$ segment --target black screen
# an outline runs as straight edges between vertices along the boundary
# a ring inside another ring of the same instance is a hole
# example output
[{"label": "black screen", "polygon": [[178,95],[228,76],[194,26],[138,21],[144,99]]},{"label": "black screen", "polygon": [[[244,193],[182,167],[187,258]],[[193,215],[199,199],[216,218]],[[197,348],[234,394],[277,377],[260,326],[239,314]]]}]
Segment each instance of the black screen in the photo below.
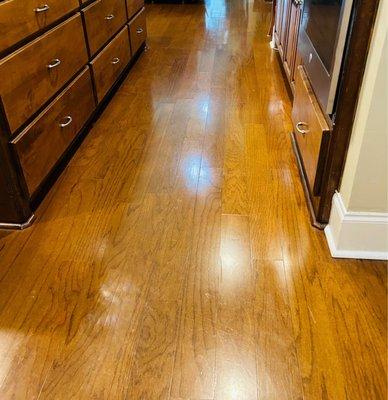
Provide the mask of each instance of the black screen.
[{"label": "black screen", "polygon": [[303,14],[303,19],[302,23],[306,32],[323,63],[327,71],[330,72],[333,61],[338,28],[343,0],[305,0]]}]

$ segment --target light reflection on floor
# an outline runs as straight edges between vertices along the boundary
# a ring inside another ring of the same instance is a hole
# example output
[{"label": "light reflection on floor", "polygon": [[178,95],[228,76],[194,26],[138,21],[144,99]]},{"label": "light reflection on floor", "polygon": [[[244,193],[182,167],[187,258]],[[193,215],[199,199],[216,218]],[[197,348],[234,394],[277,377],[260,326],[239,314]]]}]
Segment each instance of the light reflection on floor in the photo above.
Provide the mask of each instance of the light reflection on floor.
[{"label": "light reflection on floor", "polygon": [[198,192],[203,193],[209,188],[211,180],[211,167],[209,161],[205,158],[203,158],[201,152],[196,154],[190,154],[185,157],[182,164],[183,168],[182,172],[185,180],[185,184],[187,189],[194,194]]}]

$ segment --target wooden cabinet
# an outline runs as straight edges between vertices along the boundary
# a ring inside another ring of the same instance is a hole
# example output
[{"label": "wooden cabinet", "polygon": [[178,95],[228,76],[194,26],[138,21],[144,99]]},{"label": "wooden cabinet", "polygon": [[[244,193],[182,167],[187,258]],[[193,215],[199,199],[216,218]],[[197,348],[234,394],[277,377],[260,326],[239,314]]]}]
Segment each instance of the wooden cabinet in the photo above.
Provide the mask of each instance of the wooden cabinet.
[{"label": "wooden cabinet", "polygon": [[[143,48],[146,37],[145,11],[141,8],[144,0],[57,0],[42,3],[36,0],[0,0],[0,224],[0,228],[25,228],[33,220],[33,210],[47,191],[55,178],[68,160],[82,133],[86,133],[91,121],[98,116],[101,105],[129,68],[131,59]],[[131,45],[135,50],[131,53]]]},{"label": "wooden cabinet", "polygon": [[138,11],[144,7],[144,0],[126,0],[128,18],[131,19]]},{"label": "wooden cabinet", "polygon": [[145,9],[144,8],[130,21],[129,25],[131,45],[132,53],[135,54],[144,42],[146,38],[147,34],[146,21]]},{"label": "wooden cabinet", "polygon": [[97,0],[89,6],[85,8],[83,12],[85,20],[86,29],[90,52],[92,56],[121,28],[122,28],[127,21],[126,8],[125,0]]},{"label": "wooden cabinet", "polygon": [[102,100],[106,94],[130,60],[131,53],[130,46],[128,29],[126,25],[115,38],[103,50],[91,63],[93,70],[95,81],[98,101]]},{"label": "wooden cabinet", "polygon": [[34,0],[9,0],[0,3],[0,53],[12,46],[21,40],[28,37],[32,34],[46,28],[59,19],[76,9],[79,5],[78,0],[59,0],[53,1],[47,4]]},{"label": "wooden cabinet", "polygon": [[281,38],[281,34],[283,29],[283,15],[285,2],[288,0],[276,0],[276,7],[275,18],[274,29],[273,33],[275,42],[277,48],[281,55],[283,53],[282,48]]},{"label": "wooden cabinet", "polygon": [[297,64],[297,44],[298,40],[299,28],[301,17],[302,8],[300,3],[292,1],[290,7],[288,27],[286,44],[284,49],[283,60],[284,69],[293,90],[294,88],[293,83],[295,79],[295,72]]},{"label": "wooden cabinet", "polygon": [[82,23],[79,13],[4,59],[0,63],[0,76],[9,78],[0,80],[0,93],[9,126],[12,134],[18,128],[85,65],[88,59],[84,38]]},{"label": "wooden cabinet", "polygon": [[273,37],[279,54],[279,58],[293,96],[292,120],[293,124],[292,141],[313,225],[322,229],[322,204],[321,197],[324,190],[324,177],[328,155],[332,129],[328,122],[329,118],[322,112],[304,69],[298,50],[298,38],[302,15],[303,0],[278,0],[276,7]]},{"label": "wooden cabinet", "polygon": [[308,186],[312,197],[320,195],[323,171],[326,159],[330,133],[330,129],[320,108],[307,77],[302,66],[299,66],[296,73],[294,102],[292,112],[292,119],[294,127],[294,133],[296,141],[305,173]]},{"label": "wooden cabinet", "polygon": [[84,71],[18,136],[11,142],[19,158],[28,189],[30,194],[33,194],[36,189],[47,175],[58,160],[84,125],[92,113],[95,107],[95,103],[90,73],[87,66]]},{"label": "wooden cabinet", "polygon": [[295,69],[297,65],[297,45],[302,8],[302,0],[279,0],[276,9],[274,31],[274,39],[288,80],[292,90],[294,90]]}]

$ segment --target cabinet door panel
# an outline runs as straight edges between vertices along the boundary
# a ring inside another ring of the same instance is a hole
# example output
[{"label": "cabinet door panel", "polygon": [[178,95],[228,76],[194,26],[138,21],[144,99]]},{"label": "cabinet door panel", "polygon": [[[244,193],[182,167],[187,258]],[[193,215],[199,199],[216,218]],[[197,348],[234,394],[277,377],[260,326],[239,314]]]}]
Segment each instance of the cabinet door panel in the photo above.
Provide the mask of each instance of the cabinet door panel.
[{"label": "cabinet door panel", "polygon": [[0,94],[11,131],[12,133],[18,128],[35,112],[85,65],[88,60],[81,18],[79,13],[10,55],[4,59],[0,61],[0,76],[8,79],[0,79]]},{"label": "cabinet door panel", "polygon": [[301,6],[297,4],[293,1],[291,5],[287,43],[284,54],[284,68],[287,76],[290,83],[294,81],[295,76],[294,75],[296,62],[297,52],[297,44],[299,31],[299,27],[301,11]]},{"label": "cabinet door panel", "polygon": [[96,57],[91,63],[92,67],[98,100],[100,102],[118,78],[130,60],[131,56],[128,27],[126,25],[117,35]]},{"label": "cabinet door panel", "polygon": [[299,66],[296,75],[296,79],[295,94],[292,112],[292,117],[295,136],[305,172],[307,181],[312,195],[316,196],[320,194],[322,175],[326,158],[330,134],[329,127],[319,106],[303,67]]},{"label": "cabinet door panel", "polygon": [[48,174],[81,129],[95,108],[95,105],[89,68],[85,68],[81,74],[18,136],[11,143],[18,155],[30,195],[34,192]]},{"label": "cabinet door panel", "polygon": [[65,15],[78,8],[79,4],[77,0],[58,0],[45,4],[36,0],[10,0],[8,1],[0,2],[0,52],[13,45],[32,34],[45,28]]}]

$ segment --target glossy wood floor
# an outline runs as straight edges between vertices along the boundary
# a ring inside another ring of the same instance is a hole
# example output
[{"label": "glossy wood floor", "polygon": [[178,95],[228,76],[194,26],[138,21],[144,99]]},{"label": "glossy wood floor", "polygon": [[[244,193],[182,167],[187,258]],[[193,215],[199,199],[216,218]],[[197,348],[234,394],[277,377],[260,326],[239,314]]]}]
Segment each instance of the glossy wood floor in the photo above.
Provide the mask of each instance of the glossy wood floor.
[{"label": "glossy wood floor", "polygon": [[149,50],[140,59],[38,211],[34,227],[21,232],[0,233],[0,399],[109,399],[148,400],[361,399],[386,399],[386,324],[387,320],[386,265],[380,262],[331,260],[323,233],[310,225],[290,141],[290,105],[277,61],[266,36],[270,17],[270,5],[262,1],[208,0],[206,5],[153,5],[148,8]]}]

